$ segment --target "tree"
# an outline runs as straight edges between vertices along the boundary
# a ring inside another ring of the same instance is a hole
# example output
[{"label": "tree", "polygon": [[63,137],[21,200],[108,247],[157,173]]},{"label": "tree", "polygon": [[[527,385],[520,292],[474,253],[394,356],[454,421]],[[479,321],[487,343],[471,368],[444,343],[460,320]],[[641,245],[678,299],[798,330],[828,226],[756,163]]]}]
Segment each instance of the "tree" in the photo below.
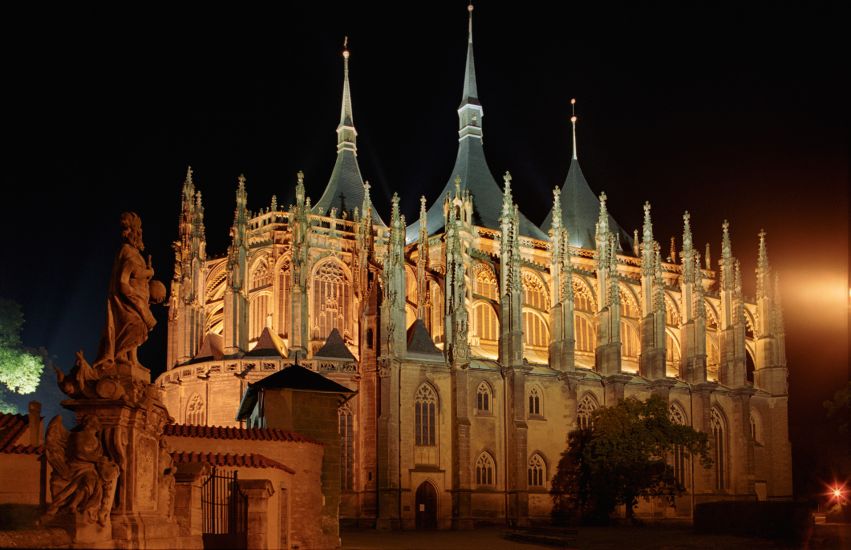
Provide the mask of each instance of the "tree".
[{"label": "tree", "polygon": [[575,516],[588,523],[607,523],[616,506],[625,505],[627,519],[634,522],[634,509],[639,497],[673,497],[683,493],[685,489],[675,476],[669,461],[675,452],[682,452],[684,457],[698,457],[704,467],[711,467],[707,434],[696,431],[692,427],[678,424],[671,420],[667,401],[657,396],[653,396],[643,402],[635,398],[627,398],[611,407],[597,409],[593,414],[590,428],[574,430],[568,436],[568,448],[563,452],[552,484],[551,495],[554,502],[553,514],[556,521]]},{"label": "tree", "polygon": [[17,408],[6,400],[6,396],[9,391],[20,394],[28,394],[35,391],[39,383],[44,367],[44,362],[42,356],[31,353],[22,347],[21,334],[24,319],[20,306],[16,302],[5,299],[0,299],[0,412],[7,413],[13,413],[18,412]]}]

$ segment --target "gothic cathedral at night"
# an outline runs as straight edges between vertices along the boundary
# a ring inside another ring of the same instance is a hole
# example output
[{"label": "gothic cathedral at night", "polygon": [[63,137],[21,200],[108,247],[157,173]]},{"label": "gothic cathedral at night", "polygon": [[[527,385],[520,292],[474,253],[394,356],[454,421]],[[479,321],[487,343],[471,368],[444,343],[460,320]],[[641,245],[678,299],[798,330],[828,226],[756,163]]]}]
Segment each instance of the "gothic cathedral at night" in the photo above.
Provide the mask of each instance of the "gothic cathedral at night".
[{"label": "gothic cathedral at night", "polygon": [[608,212],[606,194],[596,195],[583,175],[576,151],[575,116],[572,160],[564,184],[545,199],[553,205],[540,226],[524,215],[509,173],[496,180],[482,149],[484,107],[478,99],[470,6],[466,62],[460,106],[457,158],[441,192],[431,204],[423,196],[417,220],[405,220],[394,194],[391,212],[377,212],[360,172],[349,82],[349,52],[344,49],[342,107],[337,133],[337,158],[324,192],[316,201],[306,196],[303,175],[294,178],[295,204],[279,204],[275,197],[250,198],[246,178],[239,177],[228,253],[208,256],[201,191],[190,169],[185,178],[169,307],[167,370],[156,381],[169,412],[179,424],[269,429],[260,399],[249,417],[240,405],[251,384],[298,363],[357,393],[339,408],[339,475],[321,481],[338,485],[340,522],[378,528],[466,528],[485,523],[522,525],[548,519],[553,505],[548,491],[569,431],[588,424],[592,411],[627,397],[661,396],[669,402],[671,419],[709,434],[713,465],[709,469],[681,455],[670,457],[676,475],[688,491],[673,502],[641,501],[637,513],[659,517],[689,517],[696,503],[727,499],[787,499],[793,494],[783,314],[764,235],[754,236],[753,253],[758,254],[755,299],[742,296],[743,276],[729,239],[733,227],[719,219],[720,259],[701,254],[693,242],[688,211],[683,216],[682,237],[669,248],[655,241],[650,203],[643,204],[643,230],[628,235]]}]

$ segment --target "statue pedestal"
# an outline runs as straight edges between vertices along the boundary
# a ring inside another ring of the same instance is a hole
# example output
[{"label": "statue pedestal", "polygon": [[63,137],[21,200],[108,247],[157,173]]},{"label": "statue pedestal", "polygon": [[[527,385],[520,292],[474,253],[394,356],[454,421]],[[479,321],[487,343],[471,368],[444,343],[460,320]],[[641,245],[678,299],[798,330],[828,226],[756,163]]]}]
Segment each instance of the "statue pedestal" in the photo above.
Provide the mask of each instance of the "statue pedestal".
[{"label": "statue pedestal", "polygon": [[112,528],[108,517],[104,527],[87,517],[85,513],[73,512],[67,512],[53,518],[43,526],[47,528],[59,528],[67,532],[71,538],[72,543],[71,548],[113,548]]},{"label": "statue pedestal", "polygon": [[179,544],[179,528],[173,516],[174,498],[173,474],[165,471],[173,466],[167,448],[161,446],[163,428],[170,418],[153,387],[149,385],[150,391],[144,391],[137,401],[100,399],[76,399],[63,401],[62,405],[76,413],[78,421],[84,416],[91,415],[97,417],[102,426],[101,441],[105,454],[118,465],[119,474],[111,517],[112,546],[119,548],[160,548],[173,547]]}]

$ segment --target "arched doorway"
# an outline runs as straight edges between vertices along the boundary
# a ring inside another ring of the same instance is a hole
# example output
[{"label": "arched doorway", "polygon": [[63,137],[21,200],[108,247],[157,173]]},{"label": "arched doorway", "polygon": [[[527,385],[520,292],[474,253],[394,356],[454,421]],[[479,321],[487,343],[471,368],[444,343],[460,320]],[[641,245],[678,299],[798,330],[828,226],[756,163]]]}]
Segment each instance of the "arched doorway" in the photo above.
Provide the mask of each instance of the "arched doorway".
[{"label": "arched doorway", "polygon": [[415,502],[416,518],[416,529],[436,529],[437,525],[437,493],[434,487],[430,482],[426,481],[419,486],[416,492]]}]

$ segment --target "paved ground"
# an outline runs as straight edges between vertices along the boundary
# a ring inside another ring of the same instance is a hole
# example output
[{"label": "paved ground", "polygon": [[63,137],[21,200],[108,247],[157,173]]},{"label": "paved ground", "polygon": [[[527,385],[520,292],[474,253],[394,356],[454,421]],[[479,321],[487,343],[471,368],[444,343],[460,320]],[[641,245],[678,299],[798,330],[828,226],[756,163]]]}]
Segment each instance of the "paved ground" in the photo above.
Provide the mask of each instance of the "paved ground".
[{"label": "paved ground", "polygon": [[[615,550],[630,549],[639,550],[662,549],[666,550],[755,549],[795,548],[766,540],[722,535],[696,535],[687,527],[616,527],[612,528],[580,528],[576,544],[570,548],[597,550]],[[530,550],[547,548],[552,550],[552,546],[515,543],[502,538],[503,528],[483,528],[472,531],[431,531],[379,532],[372,530],[346,530],[342,532],[343,550],[507,550],[511,549]],[[851,549],[851,525],[818,525],[809,543],[802,547],[809,549]]]}]

